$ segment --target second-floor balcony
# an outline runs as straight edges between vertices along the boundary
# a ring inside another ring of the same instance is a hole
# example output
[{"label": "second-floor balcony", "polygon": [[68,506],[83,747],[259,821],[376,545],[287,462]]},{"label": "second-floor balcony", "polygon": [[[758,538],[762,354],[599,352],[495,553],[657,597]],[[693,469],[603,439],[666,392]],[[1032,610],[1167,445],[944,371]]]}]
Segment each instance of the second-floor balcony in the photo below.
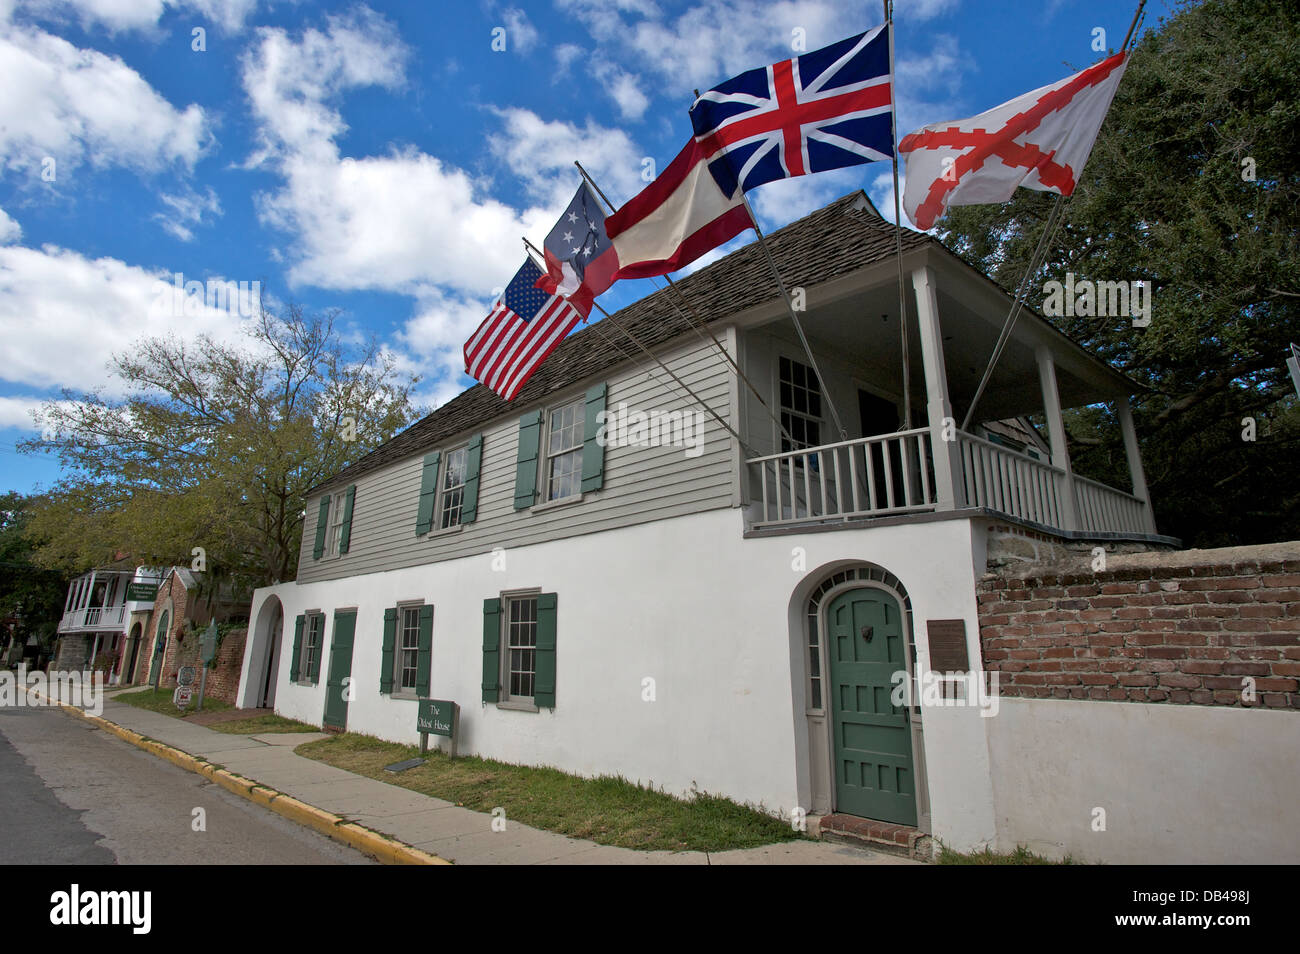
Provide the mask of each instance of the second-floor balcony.
[{"label": "second-floor balcony", "polygon": [[70,583],[63,613],[58,626],[58,633],[122,631],[126,622],[129,610],[151,608],[151,597],[158,584],[158,574],[154,571],[141,569],[125,570],[98,568],[82,575]]},{"label": "second-floor balcony", "polygon": [[1155,533],[1149,503],[1131,494],[1081,476],[1024,453],[959,430],[951,442],[957,465],[949,500],[942,500],[929,427],[907,430],[748,459],[747,464],[756,491],[749,525],[755,529],[847,521],[948,510],[979,509],[1052,530],[1088,535],[1101,534],[1145,535]]},{"label": "second-floor balcony", "polygon": [[[1029,308],[1010,324],[1011,299],[998,287],[941,247],[913,236],[901,262],[886,258],[805,290],[807,308],[795,317],[780,299],[752,308],[735,319],[745,387],[738,384],[740,493],[749,531],[778,532],[801,526],[855,526],[867,521],[950,513],[1000,517],[1065,537],[1157,538],[1129,400],[1141,387],[1070,339]],[[1114,488],[1074,472],[1064,410],[1089,407],[1092,420],[1111,420],[1121,433],[1129,480],[1127,489]],[[859,237],[864,247],[892,236],[892,228],[883,224]]]},{"label": "second-floor balcony", "polygon": [[65,612],[59,624],[59,632],[116,630],[122,628],[125,621],[125,604],[97,607],[92,606]]}]

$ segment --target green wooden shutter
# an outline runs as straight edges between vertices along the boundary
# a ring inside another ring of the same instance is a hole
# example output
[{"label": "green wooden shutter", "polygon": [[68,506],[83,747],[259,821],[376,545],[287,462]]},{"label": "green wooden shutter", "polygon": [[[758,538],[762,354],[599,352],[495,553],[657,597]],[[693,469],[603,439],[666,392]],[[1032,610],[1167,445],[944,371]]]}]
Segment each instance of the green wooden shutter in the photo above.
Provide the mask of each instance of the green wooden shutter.
[{"label": "green wooden shutter", "polygon": [[556,703],[556,675],[557,595],[553,593],[538,595],[534,691],[534,703],[539,707],[555,708]]},{"label": "green wooden shutter", "polygon": [[330,499],[328,494],[321,497],[318,513],[318,519],[313,550],[313,559],[319,560],[324,555],[328,520]]},{"label": "green wooden shutter", "polygon": [[305,620],[305,615],[298,615],[296,619],[289,674],[291,682],[297,682],[299,678],[300,657]]},{"label": "green wooden shutter", "polygon": [[391,693],[394,685],[394,659],[396,636],[397,610],[392,607],[384,610],[383,642],[382,642],[380,688],[381,694]]},{"label": "green wooden shutter", "polygon": [[340,554],[345,554],[349,551],[352,519],[356,485],[350,485],[345,492],[344,507],[339,548]]},{"label": "green wooden shutter", "polygon": [[482,434],[475,434],[470,440],[467,450],[466,461],[466,474],[462,500],[461,521],[462,525],[476,521],[482,446]]},{"label": "green wooden shutter", "polygon": [[[326,643],[324,639],[324,616],[321,614],[320,636],[320,640],[314,657],[311,663],[311,668],[310,677],[313,684],[319,683],[319,676],[321,660],[325,654]],[[336,630],[338,616],[336,612]]]},{"label": "green wooden shutter", "polygon": [[428,605],[421,607],[419,618],[419,627],[416,682],[416,694],[422,698],[428,698],[430,694],[430,680],[432,645],[433,606]]},{"label": "green wooden shutter", "polygon": [[482,689],[482,699],[486,702],[495,702],[499,701],[500,677],[501,601],[497,598],[484,599]]},{"label": "green wooden shutter", "polygon": [[440,452],[435,451],[426,455],[424,459],[418,510],[416,532],[417,536],[426,534],[431,530],[433,519],[433,513],[437,495],[437,483]]},{"label": "green wooden shutter", "polygon": [[539,410],[525,415],[520,419],[514,505],[515,510],[527,509],[535,505],[538,462],[543,412]]},{"label": "green wooden shutter", "polygon": [[602,383],[589,389],[586,396],[584,430],[584,442],[581,491],[585,492],[602,489],[603,484],[604,458],[604,447],[598,439],[599,425],[597,418],[598,414],[606,409],[607,383]]}]

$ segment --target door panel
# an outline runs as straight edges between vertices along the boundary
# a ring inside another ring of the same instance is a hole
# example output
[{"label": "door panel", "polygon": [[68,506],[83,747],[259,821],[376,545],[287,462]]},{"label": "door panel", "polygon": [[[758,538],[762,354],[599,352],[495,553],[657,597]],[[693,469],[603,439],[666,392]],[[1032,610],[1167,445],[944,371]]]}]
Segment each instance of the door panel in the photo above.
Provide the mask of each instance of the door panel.
[{"label": "door panel", "polygon": [[356,615],[355,611],[335,612],[326,685],[326,696],[323,720],[325,725],[341,730],[346,730],[348,707],[344,682],[351,674]]},{"label": "door panel", "polygon": [[831,602],[826,614],[831,691],[833,746],[837,811],[900,824],[915,825],[917,818],[909,715],[906,708],[892,706],[893,673],[906,670],[906,645],[900,608],[893,598],[880,590],[866,588],[845,592]]}]

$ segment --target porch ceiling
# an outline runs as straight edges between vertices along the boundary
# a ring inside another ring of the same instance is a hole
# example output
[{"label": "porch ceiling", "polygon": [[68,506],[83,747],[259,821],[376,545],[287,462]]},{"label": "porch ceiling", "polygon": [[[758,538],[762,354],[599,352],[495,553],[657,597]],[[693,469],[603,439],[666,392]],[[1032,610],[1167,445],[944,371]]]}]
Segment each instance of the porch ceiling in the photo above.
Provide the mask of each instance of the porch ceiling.
[{"label": "porch ceiling", "polygon": [[[1123,376],[1049,326],[1044,319],[1025,309],[979,404],[978,420],[1004,419],[1043,412],[1042,395],[1034,350],[1036,341],[1046,342],[1056,356],[1058,386],[1063,408],[1111,400],[1132,391]],[[870,287],[811,308],[801,317],[816,353],[846,357],[870,370],[873,382],[894,393],[901,391],[901,354],[896,283]],[[950,397],[956,418],[961,421],[978,386],[1006,316],[1006,310],[993,310],[986,290],[968,296],[965,277],[947,273],[938,277],[938,300]],[[924,407],[926,393],[915,300],[909,275],[906,283],[912,401],[915,407]]]}]

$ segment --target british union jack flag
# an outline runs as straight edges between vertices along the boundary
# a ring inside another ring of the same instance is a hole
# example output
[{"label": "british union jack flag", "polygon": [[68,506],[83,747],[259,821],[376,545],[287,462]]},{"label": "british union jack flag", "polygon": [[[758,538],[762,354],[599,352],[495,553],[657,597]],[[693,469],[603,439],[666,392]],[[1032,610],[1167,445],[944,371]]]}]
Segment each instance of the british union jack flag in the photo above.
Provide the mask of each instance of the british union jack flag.
[{"label": "british union jack flag", "polygon": [[699,96],[689,112],[696,137],[707,156],[713,177],[727,196],[734,195],[737,184],[745,191],[775,180],[892,158],[891,77],[887,27],[883,26],[780,63],[742,73]]}]

